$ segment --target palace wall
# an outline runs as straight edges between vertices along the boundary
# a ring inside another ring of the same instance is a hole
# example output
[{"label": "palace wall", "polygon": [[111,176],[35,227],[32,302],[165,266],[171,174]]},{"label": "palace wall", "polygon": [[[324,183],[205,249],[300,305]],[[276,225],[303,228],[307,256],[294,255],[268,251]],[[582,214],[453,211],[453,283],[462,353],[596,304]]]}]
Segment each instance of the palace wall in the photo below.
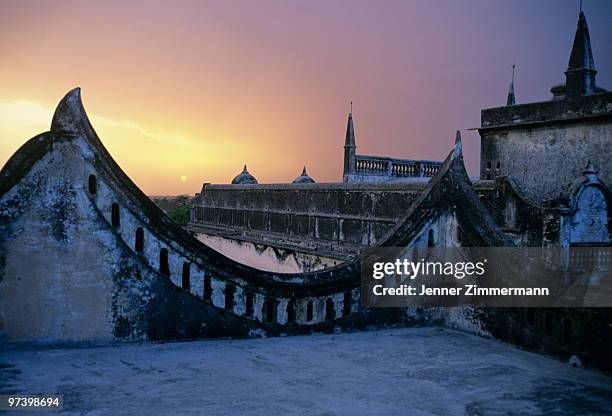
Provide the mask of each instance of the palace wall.
[{"label": "palace wall", "polygon": [[608,186],[612,183],[612,171],[610,167],[609,156],[612,152],[612,92],[583,97],[545,102],[511,106],[482,110],[481,143],[481,156],[480,173],[481,179],[493,179],[498,176],[507,176],[515,181],[523,192],[529,197],[539,201],[555,199],[561,194],[566,193],[574,180],[580,176],[588,161],[592,162],[600,177]]},{"label": "palace wall", "polygon": [[397,221],[403,216],[427,184],[399,184],[317,183],[310,184],[228,185],[205,185],[195,200],[188,229],[196,234],[211,235],[237,240],[254,242],[271,245],[280,248],[290,248],[324,257],[346,260],[363,248],[378,243]]}]

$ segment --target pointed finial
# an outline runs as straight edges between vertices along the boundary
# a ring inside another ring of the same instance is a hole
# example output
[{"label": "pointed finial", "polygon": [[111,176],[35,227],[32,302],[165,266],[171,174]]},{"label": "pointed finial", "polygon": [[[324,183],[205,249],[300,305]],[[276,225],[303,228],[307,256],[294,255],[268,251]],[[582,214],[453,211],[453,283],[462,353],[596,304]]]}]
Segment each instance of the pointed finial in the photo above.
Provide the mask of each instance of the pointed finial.
[{"label": "pointed finial", "polygon": [[247,173],[248,172],[247,167],[247,165],[245,164],[243,169],[243,173]]},{"label": "pointed finial", "polygon": [[516,99],[514,89],[515,69],[515,64],[513,64],[512,67],[512,79],[508,90],[507,101],[506,105],[508,106],[515,105],[516,103]]},{"label": "pointed finial", "polygon": [[579,3],[580,12],[581,14],[583,10],[582,5],[582,0],[580,0]]},{"label": "pointed finial", "polygon": [[462,140],[460,130],[456,130],[455,144],[452,157],[454,159],[458,157],[462,154]]},{"label": "pointed finial", "polygon": [[304,166],[301,175],[295,178],[292,183],[297,184],[315,183],[314,179],[307,175],[306,166]]},{"label": "pointed finial", "polygon": [[593,164],[589,158],[587,165],[583,171],[584,176],[589,175],[595,175],[598,173],[595,168]]},{"label": "pointed finial", "polygon": [[352,112],[352,101],[351,104],[351,111],[348,116],[347,126],[345,140],[345,146],[350,146],[354,147],[355,145],[355,135],[353,123]]}]

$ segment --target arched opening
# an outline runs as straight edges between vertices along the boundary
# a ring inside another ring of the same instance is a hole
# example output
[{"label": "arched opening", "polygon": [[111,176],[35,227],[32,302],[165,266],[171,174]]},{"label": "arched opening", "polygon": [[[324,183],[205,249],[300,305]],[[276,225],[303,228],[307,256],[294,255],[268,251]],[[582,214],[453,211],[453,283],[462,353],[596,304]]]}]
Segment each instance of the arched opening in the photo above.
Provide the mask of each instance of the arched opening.
[{"label": "arched opening", "polygon": [[435,243],[434,234],[434,230],[432,229],[431,228],[428,232],[428,244],[427,242],[428,247],[434,247]]},{"label": "arched opening", "polygon": [[168,258],[168,251],[165,247],[160,250],[160,253],[159,270],[161,274],[168,275],[170,274]]},{"label": "arched opening", "polygon": [[350,291],[344,293],[343,306],[343,316],[347,316],[351,313],[352,303],[352,295]]},{"label": "arched opening", "polygon": [[275,322],[276,316],[276,304],[275,299],[270,298],[266,300],[264,307],[264,313],[266,322],[271,323]]},{"label": "arched opening", "polygon": [[571,343],[572,339],[572,324],[571,319],[567,318],[563,318],[563,338],[566,343]]},{"label": "arched opening", "polygon": [[252,317],[254,310],[254,297],[253,293],[249,292],[246,292],[245,299],[245,313],[247,317]]},{"label": "arched opening", "polygon": [[116,202],[112,204],[111,213],[111,218],[112,226],[116,228],[120,227],[120,215],[119,206]]},{"label": "arched opening", "polygon": [[608,219],[609,215],[608,204],[608,197],[602,188],[598,186],[584,186],[574,195],[572,205],[575,211],[570,224],[570,245],[599,245],[596,243],[609,243],[609,239],[610,231],[608,227]]},{"label": "arched opening", "polygon": [[544,314],[544,330],[546,335],[551,336],[553,331],[552,328],[552,315],[549,311]]},{"label": "arched opening", "polygon": [[334,303],[332,298],[327,298],[326,302],[325,315],[325,320],[334,320],[335,318],[335,310]]},{"label": "arched opening", "polygon": [[204,277],[203,297],[204,301],[210,302],[212,298],[212,283],[211,276],[206,274]]},{"label": "arched opening", "polygon": [[183,264],[182,273],[182,288],[186,290],[190,290],[190,263],[186,262]]},{"label": "arched opening", "polygon": [[138,227],[136,231],[135,246],[135,251],[139,253],[143,252],[144,248],[144,230],[140,227]]},{"label": "arched opening", "polygon": [[95,175],[90,175],[88,181],[88,189],[90,194],[95,195],[97,192],[97,179]]},{"label": "arched opening", "polygon": [[233,309],[234,297],[234,285],[230,284],[226,284],[225,289],[225,309],[231,310]]},{"label": "arched opening", "polygon": [[306,313],[306,321],[308,322],[312,321],[313,317],[313,302],[312,300],[307,302]]},{"label": "arched opening", "polygon": [[295,304],[294,300],[289,300],[287,304],[287,323],[293,323],[295,320]]}]

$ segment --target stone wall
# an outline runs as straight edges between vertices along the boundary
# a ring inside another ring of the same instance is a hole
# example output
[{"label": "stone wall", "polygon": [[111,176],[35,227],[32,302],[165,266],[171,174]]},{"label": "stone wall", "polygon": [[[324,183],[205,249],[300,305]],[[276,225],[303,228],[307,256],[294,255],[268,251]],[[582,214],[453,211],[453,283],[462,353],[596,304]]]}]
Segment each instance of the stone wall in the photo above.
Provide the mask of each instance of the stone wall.
[{"label": "stone wall", "polygon": [[[462,309],[458,311],[464,321],[476,323],[479,331],[526,349],[555,356],[574,365],[580,365],[612,371],[612,358],[609,353],[609,348],[612,341],[612,315],[609,308],[570,308],[557,307],[553,308],[483,308],[468,310]],[[451,322],[459,321],[455,318]]]},{"label": "stone wall", "polygon": [[[426,184],[370,184],[342,183],[338,184],[286,185],[206,185],[199,197],[195,200],[191,223],[187,228],[203,239],[215,236],[229,240],[248,242],[268,248],[289,249],[324,257],[346,260],[357,254],[363,248],[380,242],[379,237],[392,228],[406,213]],[[560,241],[559,230],[545,239],[543,234],[553,222],[558,223],[563,212],[559,209],[547,208],[526,196],[510,178],[501,175],[494,180],[479,180],[473,182],[473,187],[481,201],[500,226],[520,246],[558,245]],[[331,232],[317,232],[316,225],[326,226],[326,218],[334,222]],[[341,233],[336,227],[347,227],[347,219],[361,222],[359,226],[352,229],[344,228]],[[351,201],[368,208],[357,216]],[[283,227],[272,227],[271,220],[283,223]],[[300,220],[306,218],[303,229],[299,227]],[[346,238],[346,232],[353,233]],[[376,216],[377,212],[385,215]]]},{"label": "stone wall", "polygon": [[335,258],[341,258],[358,253],[360,249],[377,243],[406,212],[425,187],[427,183],[401,184],[378,184],[333,183],[325,184],[218,185],[205,185],[195,200],[188,229],[199,234],[210,234],[236,239],[251,237],[263,243],[267,241],[273,246],[287,244],[305,251]]},{"label": "stone wall", "polygon": [[[187,227],[199,239],[238,261],[266,270],[281,271],[308,271],[331,266],[356,257],[363,248],[376,244],[408,211],[425,184],[369,184],[343,183],[338,184],[284,185],[206,185],[199,197],[195,201],[191,224]],[[561,226],[562,210],[544,207],[526,197],[508,177],[498,177],[496,181],[486,180],[472,182],[474,189],[484,205],[515,244],[522,246],[544,246],[561,244]],[[316,227],[324,227],[332,221],[331,232],[322,232]],[[366,208],[360,213],[355,211],[353,203]],[[283,223],[283,227],[273,227],[272,221]],[[347,224],[356,224],[355,228],[348,228]],[[298,227],[302,218],[304,227]]]},{"label": "stone wall", "polygon": [[[423,310],[413,315],[401,308],[362,308],[359,302],[360,261],[350,261],[324,271],[290,274],[267,272],[233,261],[202,243],[169,220],[136,186],[112,159],[90,126],[76,89],[64,98],[56,111],[51,130],[28,141],[0,171],[0,337],[4,341],[49,343],[273,335],[343,330],[395,324],[428,323],[437,311]],[[466,174],[459,140],[437,173],[425,187],[413,185],[377,186],[336,184],[289,186],[285,185],[243,186],[226,190],[207,207],[234,224],[252,226],[252,220],[264,227],[261,235],[292,234],[297,239],[323,240],[319,222],[332,221],[329,243],[348,244],[346,236],[354,235],[354,247],[366,243],[362,233],[381,219],[394,222],[383,239],[374,239],[388,246],[457,246],[510,247],[514,244],[483,205],[477,194],[492,207],[501,189],[489,181],[474,186]],[[597,325],[575,321],[569,325],[543,315],[547,343],[563,327],[563,335],[576,329],[602,338],[598,345],[609,346],[598,330],[610,327],[609,313],[597,319]],[[499,309],[490,316],[473,315],[477,327],[502,339],[517,328],[502,326],[509,314]],[[525,213],[538,208],[522,199],[501,205],[506,227],[521,231]],[[591,357],[594,362],[608,356],[606,348],[597,348]],[[584,189],[583,180],[574,196],[579,211]],[[541,211],[546,236],[547,211]],[[587,178],[589,187],[600,183],[594,178]],[[213,187],[199,195],[204,202],[209,192]],[[361,225],[350,231],[349,223]],[[572,350],[582,348],[573,341]]]},{"label": "stone wall", "polygon": [[481,157],[480,174],[482,179],[493,179],[497,176],[504,175],[514,180],[527,196],[539,201],[557,198],[560,194],[565,193],[574,180],[580,176],[588,161],[592,161],[599,173],[599,177],[609,186],[612,182],[612,173],[610,169],[609,156],[612,152],[612,93],[604,93],[591,96],[563,100],[495,108],[482,111],[482,125],[479,130],[481,137]]},{"label": "stone wall", "polygon": [[171,221],[138,189],[113,160],[96,135],[82,107],[78,89],[64,97],[56,111],[50,131],[33,138],[18,150],[0,172],[0,339],[10,342],[29,343],[109,342],[119,340],[170,339],[205,337],[274,335],[404,323],[408,318],[402,310],[364,310],[359,305],[359,267],[357,262],[350,262],[327,271],[289,275],[261,271],[231,260],[200,242]]}]

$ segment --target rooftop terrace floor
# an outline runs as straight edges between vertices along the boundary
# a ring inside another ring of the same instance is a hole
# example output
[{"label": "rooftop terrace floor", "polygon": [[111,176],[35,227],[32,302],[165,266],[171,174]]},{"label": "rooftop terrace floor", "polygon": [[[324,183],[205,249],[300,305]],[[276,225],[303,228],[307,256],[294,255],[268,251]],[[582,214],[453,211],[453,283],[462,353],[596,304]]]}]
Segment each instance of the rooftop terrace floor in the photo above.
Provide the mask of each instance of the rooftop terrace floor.
[{"label": "rooftop terrace floor", "polygon": [[576,368],[550,358],[518,350],[498,342],[442,328],[408,328],[343,334],[261,339],[207,341],[80,348],[9,351],[0,356],[0,393],[58,393],[64,395],[66,415],[140,415],[144,414],[203,415],[249,414],[264,415],[291,414],[338,415],[612,415],[612,378],[595,372]]}]

